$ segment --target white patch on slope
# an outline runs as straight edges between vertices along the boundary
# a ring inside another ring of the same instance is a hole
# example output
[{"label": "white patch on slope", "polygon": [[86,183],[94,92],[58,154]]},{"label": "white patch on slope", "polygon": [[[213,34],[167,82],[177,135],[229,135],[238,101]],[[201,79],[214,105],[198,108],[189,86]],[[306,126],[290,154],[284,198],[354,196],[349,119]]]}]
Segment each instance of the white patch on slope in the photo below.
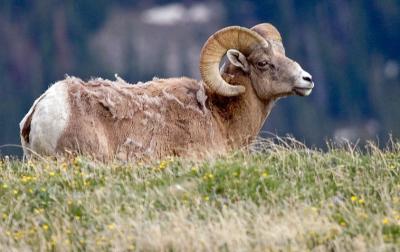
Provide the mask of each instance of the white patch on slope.
[{"label": "white patch on slope", "polygon": [[32,117],[31,126],[31,130],[29,135],[30,143],[30,148],[39,153],[54,155],[58,141],[65,129],[67,125],[70,112],[67,89],[67,85],[64,81],[60,81],[51,86],[44,94],[43,99],[38,102],[36,106],[35,111]]},{"label": "white patch on slope", "polygon": [[197,23],[204,23],[210,20],[211,16],[211,10],[207,5],[200,3],[192,5],[189,9],[188,8],[187,15],[191,21]]},{"label": "white patch on slope", "polygon": [[206,5],[201,3],[195,4],[187,8],[183,4],[177,3],[173,3],[167,5],[154,7],[147,10],[142,14],[142,18],[143,22],[150,24],[157,25],[175,25],[179,23],[203,23],[208,22],[211,17],[211,9]]},{"label": "white patch on slope", "polygon": [[162,25],[173,25],[179,22],[181,22],[184,17],[185,13],[185,8],[182,4],[178,4],[174,3],[176,4],[171,4],[163,6],[156,7],[149,9],[143,13],[142,17],[144,22],[151,24]]}]

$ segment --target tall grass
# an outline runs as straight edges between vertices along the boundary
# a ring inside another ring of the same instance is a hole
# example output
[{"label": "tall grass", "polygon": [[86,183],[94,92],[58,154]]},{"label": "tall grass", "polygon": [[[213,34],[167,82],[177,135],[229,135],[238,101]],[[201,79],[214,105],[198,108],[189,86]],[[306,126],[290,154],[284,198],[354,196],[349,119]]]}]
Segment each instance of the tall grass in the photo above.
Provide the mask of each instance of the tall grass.
[{"label": "tall grass", "polygon": [[274,139],[257,143],[251,152],[237,152],[217,159],[197,162],[175,158],[170,158],[150,163],[125,163],[117,161],[105,164],[83,157],[67,159],[46,159],[21,161],[3,157],[0,162],[0,251],[29,251],[33,250],[68,251],[194,251],[308,251],[375,251],[379,250],[398,251],[400,246],[400,142],[391,142],[385,150],[368,143],[362,150],[349,144],[343,147],[329,147],[328,151],[310,149],[292,139]]}]

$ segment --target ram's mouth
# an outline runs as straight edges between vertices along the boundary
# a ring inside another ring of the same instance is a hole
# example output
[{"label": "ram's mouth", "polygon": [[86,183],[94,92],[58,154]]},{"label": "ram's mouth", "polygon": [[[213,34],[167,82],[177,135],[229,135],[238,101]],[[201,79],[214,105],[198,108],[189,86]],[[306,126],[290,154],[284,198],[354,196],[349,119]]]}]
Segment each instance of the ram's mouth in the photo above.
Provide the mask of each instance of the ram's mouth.
[{"label": "ram's mouth", "polygon": [[312,88],[296,87],[295,86],[294,91],[295,93],[300,96],[307,96],[311,94],[312,90]]}]

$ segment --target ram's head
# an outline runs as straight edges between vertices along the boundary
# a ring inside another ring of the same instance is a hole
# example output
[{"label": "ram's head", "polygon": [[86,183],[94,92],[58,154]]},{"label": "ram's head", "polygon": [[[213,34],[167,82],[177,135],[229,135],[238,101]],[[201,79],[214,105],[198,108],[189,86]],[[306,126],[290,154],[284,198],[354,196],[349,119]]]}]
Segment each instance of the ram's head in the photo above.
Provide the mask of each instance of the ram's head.
[{"label": "ram's head", "polygon": [[226,82],[220,75],[219,67],[222,57],[226,54],[230,64],[241,70],[242,73],[250,78],[253,87],[259,98],[264,99],[275,98],[294,94],[305,96],[310,94],[314,85],[311,75],[302,69],[298,63],[285,56],[285,53],[280,34],[272,24],[260,24],[250,29],[234,26],[225,28],[215,33],[208,39],[203,48],[200,59],[200,71],[203,79],[207,86],[217,94],[224,96],[236,96],[245,92],[245,87],[241,85],[232,85]]}]

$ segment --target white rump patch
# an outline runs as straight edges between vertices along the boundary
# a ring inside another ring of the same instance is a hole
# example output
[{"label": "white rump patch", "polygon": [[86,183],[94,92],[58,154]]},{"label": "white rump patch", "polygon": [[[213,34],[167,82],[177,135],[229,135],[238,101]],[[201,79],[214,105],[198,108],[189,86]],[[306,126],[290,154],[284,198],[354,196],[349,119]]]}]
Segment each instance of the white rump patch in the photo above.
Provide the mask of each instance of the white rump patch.
[{"label": "white rump patch", "polygon": [[67,126],[68,120],[70,113],[70,109],[67,90],[67,85],[64,81],[60,81],[51,86],[44,94],[42,99],[37,104],[34,113],[32,117],[30,134],[29,135],[30,142],[28,146],[35,152],[42,153],[54,156],[57,145],[59,139]]}]

